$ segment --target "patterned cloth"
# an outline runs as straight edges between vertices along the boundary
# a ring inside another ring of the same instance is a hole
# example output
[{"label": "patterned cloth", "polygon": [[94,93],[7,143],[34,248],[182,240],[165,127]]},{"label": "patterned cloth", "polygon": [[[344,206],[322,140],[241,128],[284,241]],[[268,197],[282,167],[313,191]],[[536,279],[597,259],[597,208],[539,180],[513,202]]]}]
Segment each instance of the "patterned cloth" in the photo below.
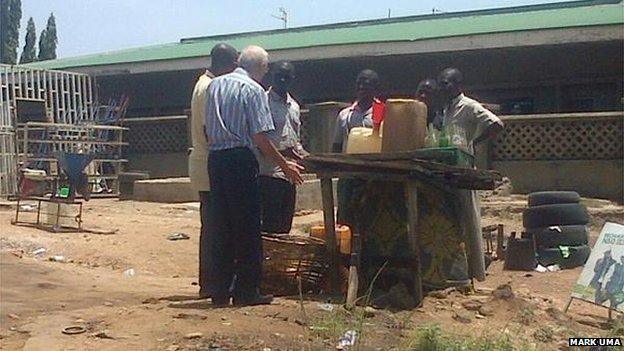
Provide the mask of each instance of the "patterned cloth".
[{"label": "patterned cloth", "polygon": [[[412,258],[407,239],[407,210],[405,205],[404,184],[397,182],[365,181],[358,181],[352,198],[341,199],[350,204],[344,208],[341,220],[353,227],[358,228],[362,236],[362,266],[364,281],[370,282],[383,263],[388,262],[385,270],[376,284],[376,288],[385,291],[391,289],[396,283],[402,283],[408,287],[413,286],[413,269]],[[418,189],[418,230],[421,242],[421,269],[424,285],[437,288],[465,284],[469,282],[465,243],[461,230],[457,202],[453,194],[443,192],[427,186]]]},{"label": "patterned cloth", "polygon": [[261,85],[252,79],[243,68],[238,68],[232,72],[214,79],[209,87],[206,102],[206,134],[208,141],[209,150],[223,150],[244,147],[254,150],[253,135],[274,130],[274,126],[271,115],[267,96]]}]

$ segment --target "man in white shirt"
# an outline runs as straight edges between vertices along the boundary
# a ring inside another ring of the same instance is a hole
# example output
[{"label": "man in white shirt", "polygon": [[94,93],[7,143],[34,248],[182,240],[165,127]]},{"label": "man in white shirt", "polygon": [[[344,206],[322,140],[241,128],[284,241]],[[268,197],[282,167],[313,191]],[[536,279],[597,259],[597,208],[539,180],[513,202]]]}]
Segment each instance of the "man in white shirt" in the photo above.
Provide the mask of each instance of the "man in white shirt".
[{"label": "man in white shirt", "polygon": [[[498,133],[504,129],[504,123],[490,111],[486,109],[477,101],[467,97],[463,93],[463,74],[457,68],[447,68],[440,73],[437,81],[444,104],[443,115],[443,127],[454,125],[462,128],[465,132],[470,151],[474,154],[474,145],[495,138]],[[476,191],[458,190],[457,194],[462,218],[464,236],[467,240],[468,248],[469,269],[471,276],[481,281],[485,279],[485,266],[483,253],[479,203]]]},{"label": "man in white shirt", "polygon": [[[275,129],[266,134],[276,146],[278,150],[285,158],[295,161],[301,160],[307,153],[303,148],[300,141],[300,109],[299,105],[288,92],[295,75],[294,65],[287,61],[275,62],[271,73],[272,85],[267,92],[270,110]],[[265,155],[260,154],[258,158],[259,164],[259,178],[261,202],[262,231],[268,233],[290,233],[295,209],[296,195],[296,186],[289,181],[279,166]]]},{"label": "man in white shirt", "polygon": [[193,90],[191,104],[191,129],[192,147],[190,151],[188,163],[189,169],[189,175],[193,189],[199,193],[201,226],[199,250],[199,283],[200,289],[199,294],[202,299],[210,296],[209,290],[207,286],[208,262],[209,255],[208,251],[210,212],[210,186],[208,174],[208,146],[204,129],[205,119],[206,93],[210,84],[215,77],[232,72],[237,66],[238,53],[236,49],[229,45],[221,43],[214,46],[210,52],[211,66],[198,79]]}]

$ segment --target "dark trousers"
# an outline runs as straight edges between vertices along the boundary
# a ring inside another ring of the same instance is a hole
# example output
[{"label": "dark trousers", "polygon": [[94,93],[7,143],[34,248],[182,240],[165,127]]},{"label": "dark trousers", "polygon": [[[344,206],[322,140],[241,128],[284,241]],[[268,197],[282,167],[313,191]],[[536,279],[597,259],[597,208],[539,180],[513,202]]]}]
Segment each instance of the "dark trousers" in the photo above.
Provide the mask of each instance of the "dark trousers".
[{"label": "dark trousers", "polygon": [[289,233],[291,229],[294,214],[296,197],[296,187],[291,183],[283,179],[265,176],[260,176],[259,179],[261,199],[261,206],[262,232],[271,233]]},{"label": "dark trousers", "polygon": [[258,178],[258,164],[254,154],[247,148],[235,148],[226,150],[212,151],[209,155],[208,169],[210,178],[213,218],[211,237],[211,254],[209,274],[210,287],[213,297],[226,295],[235,275],[236,277],[233,293],[235,297],[242,298],[255,294],[260,284],[262,272],[262,244],[260,230],[260,200]]},{"label": "dark trousers", "polygon": [[210,251],[210,227],[212,211],[211,210],[211,199],[209,191],[199,191],[200,207],[200,214],[201,226],[199,246],[199,277],[200,295],[210,295],[209,280],[209,260],[211,256]]}]

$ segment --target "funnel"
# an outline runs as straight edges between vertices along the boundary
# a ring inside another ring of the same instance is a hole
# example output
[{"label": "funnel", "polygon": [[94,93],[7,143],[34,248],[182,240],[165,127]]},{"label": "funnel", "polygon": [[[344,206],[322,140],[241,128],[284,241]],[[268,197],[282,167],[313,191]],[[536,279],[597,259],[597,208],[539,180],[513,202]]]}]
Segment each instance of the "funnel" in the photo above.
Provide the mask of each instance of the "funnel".
[{"label": "funnel", "polygon": [[70,185],[70,195],[77,191],[81,194],[88,200],[90,197],[90,193],[88,183],[88,177],[83,172],[86,166],[94,159],[95,155],[87,153],[70,153],[60,152],[57,157],[60,166],[63,172],[67,177]]},{"label": "funnel", "polygon": [[70,179],[78,179],[80,175],[89,163],[93,160],[94,156],[93,154],[83,153],[80,154],[76,153],[70,153],[60,152],[57,157],[60,166],[62,170],[67,176]]}]

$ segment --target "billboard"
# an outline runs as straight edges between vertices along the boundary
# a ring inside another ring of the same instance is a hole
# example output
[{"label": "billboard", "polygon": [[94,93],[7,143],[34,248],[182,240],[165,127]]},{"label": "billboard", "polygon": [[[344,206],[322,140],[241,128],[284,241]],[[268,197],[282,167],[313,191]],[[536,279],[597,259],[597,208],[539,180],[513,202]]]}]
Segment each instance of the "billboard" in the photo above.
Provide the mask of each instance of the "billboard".
[{"label": "billboard", "polygon": [[604,226],[587,262],[586,262],[582,272],[576,284],[573,289],[572,297],[583,300],[615,310],[624,312],[624,225],[607,222]]}]

